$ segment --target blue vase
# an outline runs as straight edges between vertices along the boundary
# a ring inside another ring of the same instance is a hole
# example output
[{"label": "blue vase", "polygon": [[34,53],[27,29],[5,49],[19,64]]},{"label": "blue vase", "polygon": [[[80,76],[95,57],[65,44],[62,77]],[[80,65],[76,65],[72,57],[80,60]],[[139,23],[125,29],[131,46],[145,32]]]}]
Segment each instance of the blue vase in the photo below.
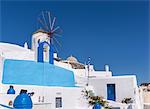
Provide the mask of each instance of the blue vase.
[{"label": "blue vase", "polygon": [[14,90],[13,86],[10,86],[10,87],[7,92],[7,94],[15,94],[15,90]]},{"label": "blue vase", "polygon": [[93,107],[93,109],[101,109],[102,107],[99,103],[95,103]]},{"label": "blue vase", "polygon": [[22,90],[24,91],[20,91],[22,92],[15,98],[13,106],[15,109],[32,109],[32,106],[33,104],[30,96],[28,95],[26,90]]}]

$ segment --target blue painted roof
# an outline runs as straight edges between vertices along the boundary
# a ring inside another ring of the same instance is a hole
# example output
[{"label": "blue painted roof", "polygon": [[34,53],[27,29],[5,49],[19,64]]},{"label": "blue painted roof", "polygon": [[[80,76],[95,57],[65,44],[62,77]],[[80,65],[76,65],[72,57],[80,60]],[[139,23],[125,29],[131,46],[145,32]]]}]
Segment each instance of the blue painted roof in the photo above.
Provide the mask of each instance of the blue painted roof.
[{"label": "blue painted roof", "polygon": [[74,75],[72,71],[47,63],[41,63],[32,61],[20,60],[16,60],[6,59],[4,62],[3,76],[2,81],[3,84],[13,84],[26,85],[30,85],[47,86],[56,86],[69,87],[73,87],[75,86]]}]

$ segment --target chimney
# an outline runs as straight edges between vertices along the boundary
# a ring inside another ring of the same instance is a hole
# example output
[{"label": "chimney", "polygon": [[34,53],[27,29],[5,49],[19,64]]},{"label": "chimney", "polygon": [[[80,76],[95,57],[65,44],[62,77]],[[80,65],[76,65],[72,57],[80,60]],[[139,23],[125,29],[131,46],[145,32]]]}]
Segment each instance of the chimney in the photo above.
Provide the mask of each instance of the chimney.
[{"label": "chimney", "polygon": [[108,72],[109,72],[109,65],[105,65],[105,71]]}]

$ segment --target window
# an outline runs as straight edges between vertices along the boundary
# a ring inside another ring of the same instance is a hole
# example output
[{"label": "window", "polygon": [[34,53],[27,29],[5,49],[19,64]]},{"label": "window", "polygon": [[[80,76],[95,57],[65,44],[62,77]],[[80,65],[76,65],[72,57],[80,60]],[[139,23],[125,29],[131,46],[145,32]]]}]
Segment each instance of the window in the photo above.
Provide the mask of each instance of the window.
[{"label": "window", "polygon": [[56,97],[56,108],[61,108],[62,106],[62,98],[60,97]]}]

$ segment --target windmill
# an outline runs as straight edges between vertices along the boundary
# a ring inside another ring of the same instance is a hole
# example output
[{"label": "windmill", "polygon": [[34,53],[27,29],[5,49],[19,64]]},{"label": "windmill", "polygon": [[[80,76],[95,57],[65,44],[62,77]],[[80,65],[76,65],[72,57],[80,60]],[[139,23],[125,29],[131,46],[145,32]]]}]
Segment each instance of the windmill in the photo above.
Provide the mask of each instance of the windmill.
[{"label": "windmill", "polygon": [[47,39],[50,45],[50,55],[49,53],[50,57],[49,55],[50,59],[50,63],[53,64],[54,50],[58,51],[56,45],[55,47],[55,43],[59,45],[57,46],[61,46],[60,42],[57,40],[57,37],[61,37],[62,29],[61,31],[60,25],[59,27],[56,23],[56,17],[53,17],[49,11],[42,11],[40,15],[38,17],[38,26],[40,26],[40,29],[44,30],[45,33],[47,33],[48,37]]}]

